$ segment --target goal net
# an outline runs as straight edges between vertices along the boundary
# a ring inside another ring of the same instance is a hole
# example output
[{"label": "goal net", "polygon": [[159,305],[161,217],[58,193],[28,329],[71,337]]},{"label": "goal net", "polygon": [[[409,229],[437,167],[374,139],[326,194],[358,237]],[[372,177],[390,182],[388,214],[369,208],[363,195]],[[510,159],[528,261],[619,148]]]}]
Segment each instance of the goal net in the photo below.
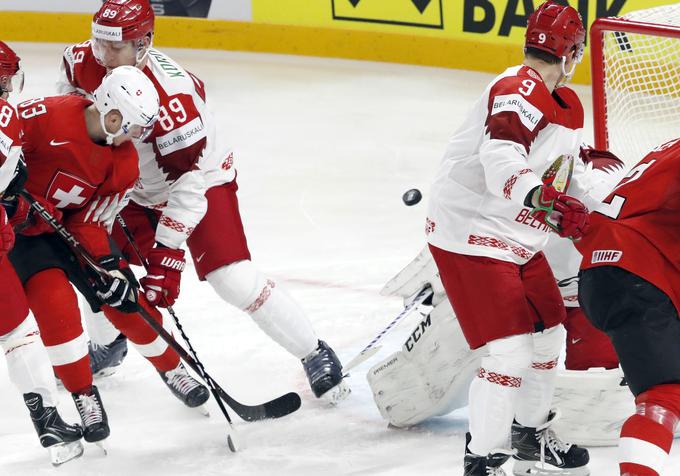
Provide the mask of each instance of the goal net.
[{"label": "goal net", "polygon": [[591,27],[591,63],[592,68],[595,136],[595,147],[611,150],[629,165],[635,164],[653,148],[680,136],[680,4],[669,5],[632,12],[620,18],[600,18]]}]

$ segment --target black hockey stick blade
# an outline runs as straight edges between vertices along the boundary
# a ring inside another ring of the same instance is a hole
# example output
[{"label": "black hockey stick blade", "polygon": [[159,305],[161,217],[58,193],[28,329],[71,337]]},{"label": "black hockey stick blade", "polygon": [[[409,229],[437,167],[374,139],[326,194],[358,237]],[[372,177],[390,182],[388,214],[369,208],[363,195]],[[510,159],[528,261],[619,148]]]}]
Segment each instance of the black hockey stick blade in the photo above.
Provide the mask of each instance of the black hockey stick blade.
[{"label": "black hockey stick blade", "polygon": [[298,410],[301,406],[301,398],[296,392],[290,392],[267,402],[257,405],[246,405],[235,400],[225,392],[218,388],[218,392],[228,405],[239,417],[245,421],[252,422],[267,419],[276,419],[290,414]]}]

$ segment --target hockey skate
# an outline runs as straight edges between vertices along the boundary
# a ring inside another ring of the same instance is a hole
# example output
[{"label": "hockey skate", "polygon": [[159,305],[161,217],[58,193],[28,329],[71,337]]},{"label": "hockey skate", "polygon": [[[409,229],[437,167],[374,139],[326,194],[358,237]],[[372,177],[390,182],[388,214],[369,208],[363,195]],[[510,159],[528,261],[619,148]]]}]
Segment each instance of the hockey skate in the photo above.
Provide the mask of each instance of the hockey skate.
[{"label": "hockey skate", "polygon": [[207,416],[207,410],[203,405],[209,398],[210,393],[208,389],[189,374],[181,362],[175,369],[165,372],[159,372],[161,377],[173,394],[187,406],[191,408],[196,408],[202,413]]},{"label": "hockey skate", "polygon": [[551,410],[547,422],[537,428],[521,426],[515,421],[512,426],[512,446],[517,452],[514,457],[515,461],[513,469],[514,475],[521,476],[529,475],[550,476],[586,476],[590,474],[586,465],[589,461],[589,454],[587,449],[561,441],[550,427],[559,416],[557,412]]},{"label": "hockey skate", "polygon": [[114,341],[107,345],[101,345],[91,342],[88,345],[89,349],[90,365],[93,377],[106,377],[114,374],[123,361],[127,354],[127,338],[121,333]]},{"label": "hockey skate", "polygon": [[334,351],[323,341],[319,340],[317,348],[301,360],[314,395],[334,405],[348,396],[351,391],[348,385],[343,379],[342,366]]},{"label": "hockey skate", "polygon": [[108,419],[96,386],[93,384],[89,393],[72,394],[73,398],[82,421],[85,441],[92,443],[96,443],[106,454],[106,449],[103,442],[110,434],[110,430],[108,424]]},{"label": "hockey skate", "polygon": [[35,393],[28,393],[23,395],[25,403],[29,411],[32,421],[40,440],[41,445],[49,450],[51,462],[54,466],[58,466],[73,459],[80,457],[83,453],[83,447],[80,441],[83,435],[82,429],[78,424],[70,425],[63,421],[55,407],[43,407],[42,395]]},{"label": "hockey skate", "polygon": [[513,452],[509,450],[497,450],[498,452],[488,454],[487,456],[481,456],[471,453],[468,446],[471,440],[471,435],[468,431],[466,434],[466,442],[464,462],[464,476],[506,476],[506,472],[502,469],[502,465],[509,459]]}]

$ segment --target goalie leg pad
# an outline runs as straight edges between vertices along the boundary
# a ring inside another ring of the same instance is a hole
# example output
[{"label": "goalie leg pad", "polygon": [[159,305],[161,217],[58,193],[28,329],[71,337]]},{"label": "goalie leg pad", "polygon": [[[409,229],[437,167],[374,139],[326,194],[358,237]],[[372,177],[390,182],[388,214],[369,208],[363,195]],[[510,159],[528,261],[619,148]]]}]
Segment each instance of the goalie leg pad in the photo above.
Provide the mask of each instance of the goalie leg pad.
[{"label": "goalie leg pad", "polygon": [[481,352],[470,350],[448,301],[444,301],[419,323],[411,333],[400,351],[393,354],[370,369],[367,375],[368,382],[372,390],[375,402],[382,416],[394,426],[405,427],[417,424],[431,417],[442,415],[467,405],[469,385],[478,368]]},{"label": "goalie leg pad", "polygon": [[290,353],[299,359],[304,358],[317,348],[318,339],[305,313],[296,301],[291,297],[275,282],[267,278],[248,260],[243,260],[220,268],[208,274],[206,279],[221,298],[228,303],[250,314],[254,321],[266,334]]},{"label": "goalie leg pad", "polygon": [[600,368],[583,371],[560,370],[557,375],[553,406],[559,409],[562,417],[555,422],[554,428],[563,440],[582,446],[617,446],[620,430],[626,418],[634,412],[635,407],[633,395],[625,384],[623,373],[619,368],[607,370]]},{"label": "goalie leg pad", "polygon": [[428,246],[425,246],[418,255],[384,286],[380,293],[382,295],[390,295],[399,296],[406,299],[416,294],[426,286],[430,285],[434,293],[433,300],[433,304],[437,304],[446,299],[446,294],[440,278],[438,270]]}]

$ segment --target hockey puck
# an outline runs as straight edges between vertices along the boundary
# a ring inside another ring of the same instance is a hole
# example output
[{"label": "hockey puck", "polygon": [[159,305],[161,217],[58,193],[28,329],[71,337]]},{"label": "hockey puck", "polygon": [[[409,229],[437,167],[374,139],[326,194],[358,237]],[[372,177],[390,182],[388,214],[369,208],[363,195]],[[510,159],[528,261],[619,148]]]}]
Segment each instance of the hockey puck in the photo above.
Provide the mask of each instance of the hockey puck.
[{"label": "hockey puck", "polygon": [[422,193],[417,189],[410,189],[403,194],[402,199],[405,205],[412,206],[420,202],[422,198]]}]

